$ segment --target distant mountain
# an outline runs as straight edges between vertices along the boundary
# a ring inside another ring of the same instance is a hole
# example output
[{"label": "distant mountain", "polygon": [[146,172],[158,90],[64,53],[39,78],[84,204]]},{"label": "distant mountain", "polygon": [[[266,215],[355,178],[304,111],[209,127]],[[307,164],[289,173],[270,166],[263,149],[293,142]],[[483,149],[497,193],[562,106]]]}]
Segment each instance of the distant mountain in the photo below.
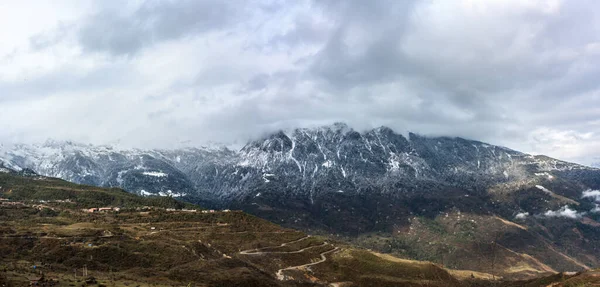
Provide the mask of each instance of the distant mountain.
[{"label": "distant mountain", "polygon": [[[335,234],[368,247],[415,258],[442,262],[455,268],[476,269],[492,272],[479,261],[497,257],[490,255],[500,249],[508,257],[526,253],[554,270],[576,270],[600,264],[596,246],[600,246],[599,208],[596,202],[600,200],[600,170],[543,156],[533,156],[506,148],[460,138],[423,136],[411,133],[406,137],[385,127],[358,133],[343,123],[323,127],[277,132],[249,143],[237,152],[224,147],[163,150],[122,150],[110,147],[51,141],[41,145],[19,145],[3,148],[0,157],[5,166],[16,170],[29,168],[41,174],[79,183],[101,186],[117,186],[135,194],[171,196],[210,206],[239,208],[281,224],[315,232]],[[546,267],[532,262],[532,269],[539,270]]]},{"label": "distant mountain", "polygon": [[[459,281],[468,271],[449,270],[426,262],[404,260],[363,250],[338,242],[330,242],[323,238],[312,237],[295,230],[285,228],[239,211],[201,211],[199,206],[181,202],[169,197],[142,197],[114,188],[109,189],[75,184],[54,178],[21,176],[11,171],[0,173],[0,251],[3,267],[0,277],[0,286],[64,286],[57,283],[83,281],[83,286],[225,286],[320,287],[343,282],[347,286],[370,286],[377,277],[377,286],[395,286],[409,278],[414,285],[467,287]],[[43,275],[34,277],[30,269],[20,266],[32,266]],[[88,212],[99,207],[111,207],[106,210]],[[492,275],[475,273],[484,279]],[[74,278],[78,273],[86,277]]]},{"label": "distant mountain", "polygon": [[[491,184],[524,180],[544,172],[575,173],[593,169],[541,156],[532,156],[505,148],[459,138],[432,138],[409,133],[409,139],[384,127],[360,133],[342,123],[313,129],[299,129],[289,132],[278,132],[262,139],[250,142],[239,151],[233,151],[225,147],[209,148],[186,148],[171,150],[121,150],[108,146],[95,146],[67,142],[49,141],[40,145],[17,145],[0,149],[0,160],[6,167],[16,170],[29,168],[43,175],[57,177],[73,182],[101,186],[119,186],[131,192],[143,195],[199,196],[216,203],[228,203],[256,195],[255,190],[286,182],[285,193],[304,196],[310,200],[319,195],[332,192],[345,193],[362,193],[373,184],[381,185],[384,193],[409,192],[419,182],[434,182],[439,184],[485,188]],[[403,182],[402,188],[389,188],[386,183]],[[325,184],[333,180],[335,185]]]}]

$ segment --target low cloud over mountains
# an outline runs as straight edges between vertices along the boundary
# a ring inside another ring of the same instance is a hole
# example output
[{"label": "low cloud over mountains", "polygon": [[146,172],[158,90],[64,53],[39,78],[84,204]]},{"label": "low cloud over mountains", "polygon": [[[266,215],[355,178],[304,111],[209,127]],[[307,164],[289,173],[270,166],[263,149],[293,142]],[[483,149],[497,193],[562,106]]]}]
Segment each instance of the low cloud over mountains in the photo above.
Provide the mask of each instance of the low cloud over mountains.
[{"label": "low cloud over mountains", "polygon": [[0,4],[0,73],[1,141],[25,142],[42,141],[49,137],[95,143],[116,143],[141,147],[166,147],[182,141],[197,145],[206,141],[243,142],[281,128],[303,127],[343,121],[361,131],[384,124],[400,132],[409,130],[430,135],[462,136],[587,164],[600,148],[600,137],[597,133],[600,101],[597,79],[600,50],[598,4],[593,1],[462,1],[450,3],[414,1],[381,1],[368,5],[363,1],[260,1],[244,3],[204,0],[200,1],[141,1],[124,4],[119,1],[55,1],[51,7],[25,1]]}]

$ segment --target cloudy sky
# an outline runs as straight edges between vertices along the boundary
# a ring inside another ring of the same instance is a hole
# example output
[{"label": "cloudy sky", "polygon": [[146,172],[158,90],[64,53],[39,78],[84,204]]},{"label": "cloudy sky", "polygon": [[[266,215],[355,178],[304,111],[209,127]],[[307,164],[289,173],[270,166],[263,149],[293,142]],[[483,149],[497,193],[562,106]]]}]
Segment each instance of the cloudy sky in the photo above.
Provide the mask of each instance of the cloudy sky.
[{"label": "cloudy sky", "polygon": [[597,1],[533,1],[515,0],[399,1],[328,0],[320,1],[233,1],[211,0],[177,1],[0,1],[0,142],[34,142],[52,138],[100,144],[115,143],[140,147],[168,147],[176,143],[241,142],[273,130],[345,122],[359,130],[384,125],[401,132],[408,130],[429,135],[460,136],[584,163],[600,161],[600,140],[600,6]]}]

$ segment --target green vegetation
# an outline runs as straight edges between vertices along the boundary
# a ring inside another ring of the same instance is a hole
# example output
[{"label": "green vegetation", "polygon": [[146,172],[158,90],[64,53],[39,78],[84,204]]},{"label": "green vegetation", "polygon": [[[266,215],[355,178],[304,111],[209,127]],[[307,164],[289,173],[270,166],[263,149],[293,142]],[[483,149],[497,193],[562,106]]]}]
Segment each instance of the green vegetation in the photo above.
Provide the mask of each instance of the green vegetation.
[{"label": "green vegetation", "polygon": [[191,204],[178,201],[170,197],[142,197],[129,193],[117,188],[110,188],[110,189],[74,184],[59,179],[42,177],[22,177],[4,173],[0,173],[0,191],[3,197],[17,201],[39,201],[74,200],[75,207],[82,208],[87,208],[107,206],[116,206],[126,208],[131,208],[147,206],[166,208],[199,208]]}]

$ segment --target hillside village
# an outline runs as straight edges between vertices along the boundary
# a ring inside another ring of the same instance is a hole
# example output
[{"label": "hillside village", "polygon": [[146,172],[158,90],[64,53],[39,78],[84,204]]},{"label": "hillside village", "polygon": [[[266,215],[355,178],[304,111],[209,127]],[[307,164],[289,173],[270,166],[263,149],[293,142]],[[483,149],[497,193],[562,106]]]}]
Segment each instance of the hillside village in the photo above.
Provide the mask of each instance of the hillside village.
[{"label": "hillside village", "polygon": [[[203,214],[224,213],[233,212],[229,209],[219,210],[212,209],[208,210],[190,209],[184,208],[180,209],[172,208],[166,208],[154,206],[146,206],[131,208],[125,208],[114,206],[109,206],[107,207],[98,207],[84,208],[79,211],[86,213],[105,213],[110,212],[133,211],[145,212],[152,211],[158,211],[160,210],[168,212],[181,212],[192,213],[199,212]],[[0,198],[0,208],[4,206],[17,207],[28,207],[40,210],[45,209],[56,210],[65,209],[65,207],[59,204],[77,204],[77,202],[71,199],[61,200],[42,200],[16,201],[6,198]],[[66,208],[70,210],[72,208]]]}]

